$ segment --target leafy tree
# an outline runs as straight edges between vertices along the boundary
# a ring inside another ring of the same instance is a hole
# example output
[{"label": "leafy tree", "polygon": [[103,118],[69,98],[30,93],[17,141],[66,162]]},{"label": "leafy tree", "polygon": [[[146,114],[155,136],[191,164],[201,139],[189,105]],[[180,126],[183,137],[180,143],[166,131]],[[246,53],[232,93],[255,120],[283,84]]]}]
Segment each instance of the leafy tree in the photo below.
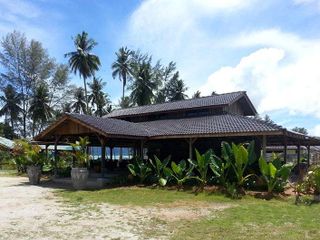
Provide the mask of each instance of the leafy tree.
[{"label": "leafy tree", "polygon": [[123,87],[122,98],[124,98],[125,92],[125,88],[128,80],[132,72],[131,67],[132,69],[132,54],[133,52],[126,47],[121,47],[116,54],[117,58],[115,62],[111,65],[112,71],[112,77],[114,78],[118,77],[121,82],[122,80]]},{"label": "leafy tree", "polygon": [[201,96],[201,92],[199,90],[195,92],[192,97],[193,99],[197,98],[200,98]]},{"label": "leafy tree", "polygon": [[184,81],[181,79],[179,79],[179,72],[176,72],[172,78],[171,78],[167,84],[167,96],[169,100],[170,101],[183,100],[187,98],[187,96],[184,92],[188,89],[185,85]]},{"label": "leafy tree", "polygon": [[292,130],[292,131],[306,135],[308,135],[308,132],[306,128],[302,127],[294,127]]},{"label": "leafy tree", "polygon": [[214,96],[219,95],[215,92],[217,91],[212,91],[211,96]]},{"label": "leafy tree", "polygon": [[47,86],[43,84],[41,84],[35,88],[33,95],[31,99],[30,104],[29,113],[33,122],[32,131],[34,137],[34,135],[36,126],[37,124],[40,131],[41,131],[43,127],[49,120],[53,115],[53,111],[49,104],[50,104],[50,98],[49,91]]},{"label": "leafy tree", "polygon": [[75,113],[86,113],[86,105],[84,91],[82,87],[80,87],[76,89],[74,93],[74,101],[71,105],[71,110],[72,108]]},{"label": "leafy tree", "polygon": [[88,37],[88,33],[83,31],[82,33],[77,35],[74,40],[74,44],[77,51],[69,52],[64,55],[69,58],[69,64],[72,70],[75,74],[79,73],[80,77],[82,77],[84,82],[84,92],[86,109],[85,113],[89,113],[89,109],[87,91],[87,84],[86,82],[87,78],[94,76],[95,72],[99,70],[100,64],[101,66],[99,57],[91,53],[93,49],[98,43],[92,39]]},{"label": "leafy tree", "polygon": [[90,90],[91,88],[91,93],[89,96],[89,102],[90,100],[92,106],[96,106],[96,109],[94,113],[97,116],[101,117],[106,114],[107,110],[106,108],[109,103],[110,105],[110,101],[106,95],[102,90],[105,84],[101,79],[94,77],[92,83],[88,83]]},{"label": "leafy tree", "polygon": [[[32,120],[29,113],[30,100],[34,93],[34,89],[40,84],[48,85],[50,97],[50,106],[58,108],[65,100],[66,93],[68,92],[68,70],[67,66],[61,64],[57,64],[54,59],[49,57],[47,50],[43,48],[41,43],[35,40],[28,41],[24,34],[16,31],[8,34],[1,40],[0,64],[2,65],[3,71],[0,77],[2,87],[11,84],[18,93],[21,94],[21,99],[19,119],[21,119],[22,124],[18,125],[23,137],[30,135],[28,131],[28,125]],[[35,125],[32,122],[31,125]]]},{"label": "leafy tree", "polygon": [[17,138],[17,136],[14,132],[12,128],[6,120],[5,119],[4,123],[0,123],[0,136],[2,136],[9,139],[13,139]]},{"label": "leafy tree", "polygon": [[3,93],[4,91],[4,96],[1,96],[0,99],[3,105],[1,109],[0,110],[0,116],[5,116],[5,119],[9,119],[10,121],[12,130],[14,131],[14,126],[15,122],[19,119],[19,113],[21,113],[22,108],[21,110],[20,104],[22,99],[22,95],[16,92],[15,88],[10,84],[4,88]]}]

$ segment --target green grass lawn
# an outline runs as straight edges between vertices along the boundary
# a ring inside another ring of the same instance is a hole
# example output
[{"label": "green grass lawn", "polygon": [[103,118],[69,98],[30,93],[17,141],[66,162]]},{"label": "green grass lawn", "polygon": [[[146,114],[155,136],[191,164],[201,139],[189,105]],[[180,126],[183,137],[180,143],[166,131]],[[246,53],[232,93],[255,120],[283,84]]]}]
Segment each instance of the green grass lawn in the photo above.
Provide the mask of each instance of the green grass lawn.
[{"label": "green grass lawn", "polygon": [[213,214],[198,220],[182,221],[173,224],[169,223],[167,225],[168,229],[174,233],[172,237],[174,239],[262,239],[320,239],[320,204],[313,204],[310,206],[303,205],[295,206],[292,198],[266,201],[247,196],[239,200],[233,200],[225,197],[219,194],[211,194],[203,193],[196,195],[190,192],[134,187],[136,188],[122,188],[108,189],[93,191],[59,191],[58,195],[62,196],[65,200],[74,203],[107,203],[125,205],[132,205],[145,206],[159,204],[162,206],[179,201],[192,204],[199,201],[207,203],[227,203],[233,206],[221,211],[215,211]]}]

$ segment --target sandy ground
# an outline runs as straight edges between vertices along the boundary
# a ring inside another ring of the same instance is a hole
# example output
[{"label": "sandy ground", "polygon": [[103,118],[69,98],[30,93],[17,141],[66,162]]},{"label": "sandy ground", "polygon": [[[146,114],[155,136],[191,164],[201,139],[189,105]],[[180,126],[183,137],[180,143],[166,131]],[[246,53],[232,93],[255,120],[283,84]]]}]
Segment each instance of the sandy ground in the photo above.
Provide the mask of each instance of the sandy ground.
[{"label": "sandy ground", "polygon": [[167,227],[173,222],[183,220],[193,220],[203,217],[209,217],[218,211],[230,206],[217,204],[213,205],[201,205],[191,206],[182,202],[164,206],[159,205],[152,207],[127,207],[108,204],[93,205],[95,204],[76,205],[68,204],[54,195],[55,189],[41,186],[35,186],[29,185],[27,178],[9,177],[0,177],[0,239],[97,239],[169,239],[175,230]]}]

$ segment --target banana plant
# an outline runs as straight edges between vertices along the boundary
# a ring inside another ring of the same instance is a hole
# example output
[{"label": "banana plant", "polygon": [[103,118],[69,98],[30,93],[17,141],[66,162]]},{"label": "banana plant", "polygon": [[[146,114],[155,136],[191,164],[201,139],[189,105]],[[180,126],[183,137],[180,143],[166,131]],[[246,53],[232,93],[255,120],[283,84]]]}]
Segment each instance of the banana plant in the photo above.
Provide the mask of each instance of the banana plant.
[{"label": "banana plant", "polygon": [[231,165],[233,169],[237,179],[237,183],[238,187],[242,187],[244,184],[253,174],[245,175],[245,171],[248,165],[254,162],[255,161],[254,152],[254,142],[251,142],[248,147],[249,148],[245,148],[243,144],[235,145],[237,144],[232,143],[232,147],[231,145],[233,156],[233,161],[231,161]]},{"label": "banana plant", "polygon": [[217,179],[218,177],[219,182],[223,187],[227,187],[227,178],[229,170],[231,166],[231,162],[229,161],[224,160],[224,159],[219,157],[214,154],[213,153],[213,157],[212,161],[209,166],[210,166],[210,168],[216,177]]},{"label": "banana plant", "polygon": [[187,168],[187,164],[186,161],[182,160],[177,164],[175,162],[171,162],[171,168],[165,167],[164,169],[164,173],[168,176],[174,178],[177,182],[180,188],[184,182],[189,179],[192,178],[191,175],[193,170],[193,166]]},{"label": "banana plant", "polygon": [[225,161],[229,164],[230,164],[233,170],[236,177],[238,187],[242,187],[244,184],[253,174],[245,175],[245,172],[246,168],[254,162],[256,158],[254,150],[254,141],[252,141],[246,149],[243,144],[235,145],[237,144],[232,143],[230,147],[230,144],[224,142],[222,145],[222,156]]},{"label": "banana plant", "polygon": [[132,175],[139,178],[139,181],[141,184],[145,182],[146,178],[151,174],[152,170],[142,159],[136,158],[133,164],[128,164],[128,169]]},{"label": "banana plant", "polygon": [[192,178],[198,179],[197,180],[201,183],[201,187],[204,187],[207,183],[207,177],[209,166],[213,161],[213,152],[211,149],[204,153],[205,154],[200,154],[197,149],[195,149],[196,155],[196,160],[194,160],[188,159],[188,160],[193,168],[197,171],[198,175],[198,176]]},{"label": "banana plant", "polygon": [[170,161],[171,160],[171,156],[170,155],[167,157],[162,161],[155,155],[154,156],[154,160],[151,160],[150,158],[150,163],[152,167],[158,182],[160,186],[164,186],[167,184],[168,176],[169,178],[168,174],[165,174],[165,169]]},{"label": "banana plant", "polygon": [[259,159],[259,167],[262,175],[267,184],[268,195],[269,194],[271,194],[276,186],[279,185],[283,186],[287,181],[288,179],[293,166],[292,164],[282,164],[280,159],[279,158],[276,154],[273,154],[272,159],[272,161],[268,162],[261,156]]}]

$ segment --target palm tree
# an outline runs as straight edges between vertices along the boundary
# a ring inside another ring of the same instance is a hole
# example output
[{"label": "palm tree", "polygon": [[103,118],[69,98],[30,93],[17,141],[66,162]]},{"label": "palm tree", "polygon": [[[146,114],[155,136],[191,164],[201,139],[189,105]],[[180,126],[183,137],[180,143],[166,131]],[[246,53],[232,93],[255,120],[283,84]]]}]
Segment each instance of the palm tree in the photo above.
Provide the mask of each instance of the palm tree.
[{"label": "palm tree", "polygon": [[85,113],[86,111],[86,105],[84,91],[82,87],[80,87],[76,89],[74,93],[74,97],[75,99],[71,106],[71,110],[72,108],[74,112],[79,113]]},{"label": "palm tree", "polygon": [[13,86],[10,84],[5,87],[3,91],[4,95],[0,97],[0,99],[3,105],[1,109],[0,110],[0,116],[5,116],[5,120],[6,119],[10,118],[10,122],[12,130],[14,130],[14,124],[19,118],[19,114],[22,110],[20,106],[19,106],[22,100],[22,94],[17,93]]},{"label": "palm tree", "polygon": [[185,92],[188,88],[185,85],[184,81],[181,79],[179,79],[179,73],[178,70],[170,80],[167,85],[167,96],[170,102],[171,101],[183,100],[186,99],[188,97],[185,93]]},{"label": "palm tree", "polygon": [[134,104],[136,104],[139,106],[151,104],[154,97],[154,95],[153,91],[157,89],[158,85],[156,81],[154,79],[154,75],[150,62],[141,62],[143,63],[136,64],[133,69],[133,76],[134,80],[131,86],[132,91],[130,96]]},{"label": "palm tree", "polygon": [[122,80],[123,87],[122,98],[124,98],[125,88],[128,78],[131,74],[131,60],[132,54],[133,52],[126,47],[121,47],[116,54],[117,58],[117,60],[113,63],[111,67],[113,72],[112,73],[112,77],[115,79],[117,76],[121,82]]},{"label": "palm tree", "polygon": [[201,96],[201,93],[198,89],[193,95],[192,97],[193,99],[198,98],[202,97]]},{"label": "palm tree", "polygon": [[132,107],[132,102],[130,97],[127,96],[125,97],[120,100],[118,106],[119,104],[120,108],[123,108],[121,109]]},{"label": "palm tree", "polygon": [[87,86],[86,79],[94,75],[95,71],[99,70],[100,62],[99,57],[90,53],[97,44],[93,39],[89,38],[87,33],[83,31],[82,33],[77,35],[74,40],[74,44],[77,51],[70,52],[65,54],[65,57],[69,57],[69,64],[74,74],[79,73],[80,77],[82,77],[84,81],[84,91],[86,108],[85,112],[89,113],[88,103],[87,90]]},{"label": "palm tree", "polygon": [[48,121],[53,115],[53,111],[51,107],[50,106],[50,95],[48,87],[44,84],[39,84],[34,90],[30,103],[29,113],[33,122],[33,136],[36,124],[39,124],[39,129],[41,130],[43,125],[48,122]]},{"label": "palm tree", "polygon": [[101,79],[94,77],[93,80],[93,82],[88,84],[91,90],[91,94],[89,96],[89,101],[90,101],[92,106],[94,106],[94,104],[97,108],[94,115],[102,117],[107,111],[105,108],[107,104],[110,104],[110,101],[106,95],[102,90],[105,84]]}]

